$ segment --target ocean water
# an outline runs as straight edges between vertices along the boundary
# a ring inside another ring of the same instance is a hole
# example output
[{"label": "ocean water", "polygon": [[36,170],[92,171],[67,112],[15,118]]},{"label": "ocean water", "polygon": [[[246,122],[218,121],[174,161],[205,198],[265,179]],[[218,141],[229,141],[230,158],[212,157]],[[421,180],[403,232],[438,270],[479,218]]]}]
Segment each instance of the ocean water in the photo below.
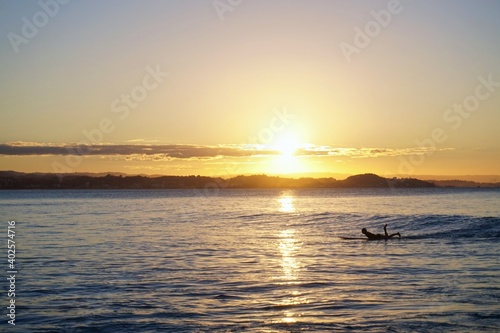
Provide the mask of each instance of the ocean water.
[{"label": "ocean water", "polygon": [[[2,321],[0,331],[33,332],[500,332],[500,189],[449,189],[437,188],[404,190],[383,189],[223,190],[206,197],[194,190],[24,191],[0,191],[0,214],[4,237],[0,241],[5,257],[2,274],[7,277],[7,220],[16,220],[16,326],[7,324],[7,284],[2,276]],[[338,236],[362,237],[361,228],[377,233],[382,233],[384,224],[388,224],[388,232],[401,232],[403,238],[386,241],[344,240]]]}]

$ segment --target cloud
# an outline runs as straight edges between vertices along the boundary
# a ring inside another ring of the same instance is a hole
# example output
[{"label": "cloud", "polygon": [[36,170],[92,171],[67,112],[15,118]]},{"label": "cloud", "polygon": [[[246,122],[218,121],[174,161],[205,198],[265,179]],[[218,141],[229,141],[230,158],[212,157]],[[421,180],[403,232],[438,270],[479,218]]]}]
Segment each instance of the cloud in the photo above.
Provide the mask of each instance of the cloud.
[{"label": "cloud", "polygon": [[[279,151],[264,145],[222,145],[212,146],[177,144],[168,145],[150,144],[112,144],[90,145],[62,144],[51,144],[27,142],[14,142],[10,143],[0,144],[0,155],[15,156],[79,155],[83,156],[124,157],[128,160],[160,160],[183,159],[212,159],[226,157],[243,157],[280,155]],[[343,148],[327,146],[319,146],[308,144],[294,152],[296,156],[339,157],[361,158],[427,154],[432,152],[449,150],[452,148],[443,148],[439,149],[424,147],[402,148],[395,149],[389,148]]]},{"label": "cloud", "polygon": [[138,144],[114,145],[110,144],[96,145],[87,145],[65,144],[60,145],[50,144],[16,142],[12,143],[0,144],[0,155],[20,156],[45,155],[67,155],[96,156],[129,156],[136,159],[139,156],[147,156],[158,159],[163,158],[190,159],[188,158],[214,158],[219,156],[238,157],[261,155],[272,155],[278,152],[268,149],[262,149],[259,147],[253,147],[233,145],[206,146],[192,145],[150,145]]},{"label": "cloud", "polygon": [[453,148],[439,148],[423,147],[401,148],[341,148],[326,146],[310,146],[300,149],[296,153],[297,155],[310,156],[312,155],[317,156],[332,156],[341,157],[362,158],[385,157],[391,157],[409,155],[418,155],[427,154],[439,151],[453,150]]}]

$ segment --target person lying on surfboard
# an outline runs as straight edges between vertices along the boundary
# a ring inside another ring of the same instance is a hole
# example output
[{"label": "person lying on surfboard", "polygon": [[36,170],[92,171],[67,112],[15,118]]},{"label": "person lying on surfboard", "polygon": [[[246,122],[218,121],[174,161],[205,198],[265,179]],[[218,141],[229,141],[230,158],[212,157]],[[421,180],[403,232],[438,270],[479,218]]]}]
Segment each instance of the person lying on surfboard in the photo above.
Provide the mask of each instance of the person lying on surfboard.
[{"label": "person lying on surfboard", "polygon": [[397,235],[400,239],[401,237],[400,232],[392,234],[389,235],[387,231],[387,224],[385,224],[384,229],[385,235],[379,234],[375,234],[371,233],[365,228],[362,229],[362,233],[370,240],[381,240],[385,239],[386,240],[391,238]]}]

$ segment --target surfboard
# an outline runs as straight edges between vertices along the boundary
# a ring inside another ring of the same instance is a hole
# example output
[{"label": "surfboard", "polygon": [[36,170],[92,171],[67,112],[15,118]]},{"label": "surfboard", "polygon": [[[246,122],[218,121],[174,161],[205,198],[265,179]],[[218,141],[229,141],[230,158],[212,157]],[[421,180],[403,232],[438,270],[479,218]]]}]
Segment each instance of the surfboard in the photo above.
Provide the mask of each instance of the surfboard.
[{"label": "surfboard", "polygon": [[393,238],[389,238],[385,239],[386,238],[376,239],[371,239],[364,237],[351,237],[337,236],[340,238],[346,240],[357,240],[374,241],[379,241],[383,240],[385,241],[393,239],[401,239],[399,238],[393,237]]},{"label": "surfboard", "polygon": [[368,238],[364,237],[349,237],[339,236],[339,238],[346,240],[369,240]]}]

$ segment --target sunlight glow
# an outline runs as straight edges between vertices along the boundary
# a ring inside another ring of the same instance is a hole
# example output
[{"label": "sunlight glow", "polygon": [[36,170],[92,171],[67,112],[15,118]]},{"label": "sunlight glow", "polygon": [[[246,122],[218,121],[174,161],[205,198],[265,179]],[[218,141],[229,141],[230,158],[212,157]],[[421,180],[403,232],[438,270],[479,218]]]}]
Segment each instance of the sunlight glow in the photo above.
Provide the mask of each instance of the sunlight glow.
[{"label": "sunlight glow", "polygon": [[307,170],[307,165],[304,164],[304,158],[294,155],[292,152],[290,155],[282,154],[277,156],[271,157],[269,161],[269,165],[267,168],[266,173],[283,175],[290,174],[299,173],[303,172]]}]

